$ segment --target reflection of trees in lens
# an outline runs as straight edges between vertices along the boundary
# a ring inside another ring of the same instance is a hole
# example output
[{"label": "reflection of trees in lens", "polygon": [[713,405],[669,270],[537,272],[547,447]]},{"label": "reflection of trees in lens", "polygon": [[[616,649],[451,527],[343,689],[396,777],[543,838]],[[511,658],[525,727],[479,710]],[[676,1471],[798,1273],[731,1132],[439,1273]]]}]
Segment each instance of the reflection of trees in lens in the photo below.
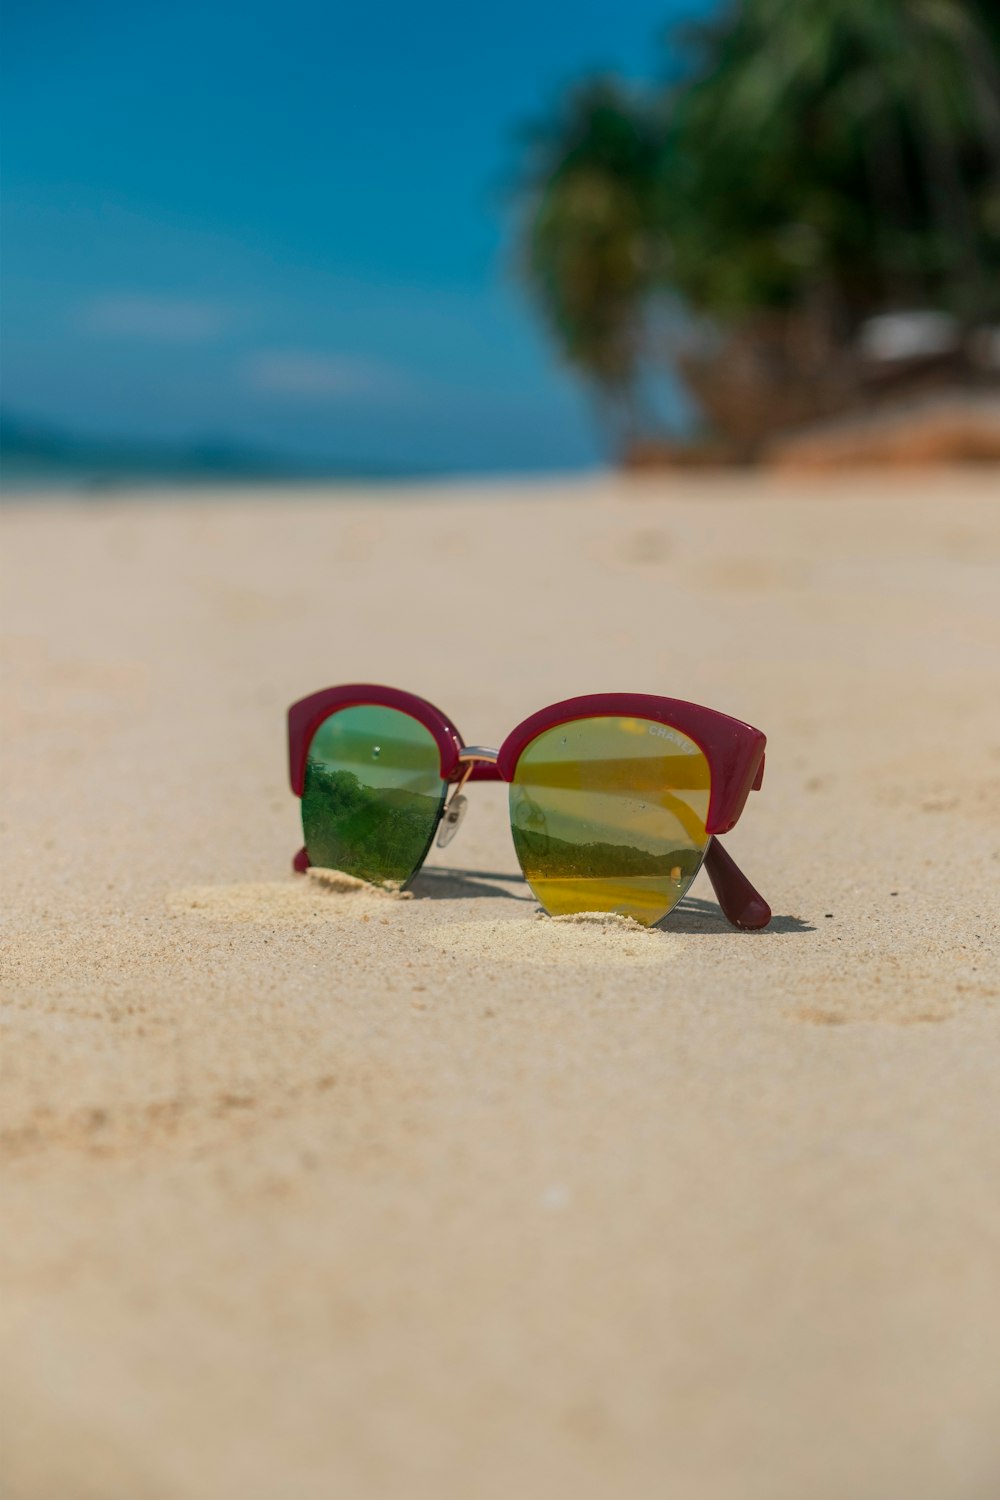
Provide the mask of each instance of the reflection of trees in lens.
[{"label": "reflection of trees in lens", "polygon": [[433,796],[396,789],[368,787],[353,772],[332,769],[311,758],[307,763],[302,802],[303,827],[310,863],[319,867],[339,869],[377,884],[408,881],[422,860],[440,811],[443,793]]},{"label": "reflection of trees in lens", "polygon": [[693,878],[701,864],[704,850],[682,847],[660,854],[629,845],[597,841],[584,844],[547,837],[544,852],[539,850],[532,835],[514,824],[513,835],[516,851],[527,879],[555,880],[642,877],[652,876],[677,880]]},{"label": "reflection of trees in lens", "polygon": [[522,848],[535,859],[546,858],[551,841],[548,832],[545,812],[523,787],[518,787],[516,794],[516,803],[512,816],[512,830],[516,847],[520,856]]}]

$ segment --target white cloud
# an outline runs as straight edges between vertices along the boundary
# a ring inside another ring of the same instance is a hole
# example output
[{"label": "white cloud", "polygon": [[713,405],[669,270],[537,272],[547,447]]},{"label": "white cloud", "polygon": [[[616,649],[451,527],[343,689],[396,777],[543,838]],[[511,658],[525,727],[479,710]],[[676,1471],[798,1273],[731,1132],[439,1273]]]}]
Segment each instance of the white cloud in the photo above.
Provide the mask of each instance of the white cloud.
[{"label": "white cloud", "polygon": [[263,393],[311,399],[334,399],[359,396],[378,396],[398,392],[405,383],[398,371],[377,362],[339,354],[322,354],[305,351],[282,350],[263,352],[250,356],[243,364],[243,377],[252,388]]},{"label": "white cloud", "polygon": [[214,341],[225,331],[231,320],[231,312],[220,304],[181,297],[124,293],[114,293],[93,298],[79,309],[78,324],[86,332],[97,336],[130,338],[150,342],[181,343],[202,343]]}]

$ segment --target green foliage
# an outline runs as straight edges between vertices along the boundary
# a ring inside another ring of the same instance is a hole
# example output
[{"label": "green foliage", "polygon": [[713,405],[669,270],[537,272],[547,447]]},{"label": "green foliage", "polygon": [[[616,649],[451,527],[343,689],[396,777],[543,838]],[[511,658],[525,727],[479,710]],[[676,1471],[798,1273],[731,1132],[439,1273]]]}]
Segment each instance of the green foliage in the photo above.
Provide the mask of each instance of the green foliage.
[{"label": "green foliage", "polygon": [[523,828],[513,823],[512,834],[519,860],[530,878],[559,880],[581,878],[607,879],[654,876],[669,879],[674,869],[679,869],[683,879],[692,878],[701,864],[702,852],[688,846],[663,854],[656,854],[638,847],[604,841],[578,843]]},{"label": "green foliage", "polygon": [[302,801],[303,829],[310,862],[314,866],[339,870],[376,884],[405,884],[421,862],[437,824],[443,797],[366,786],[351,771],[333,770],[311,757],[307,764]]},{"label": "green foliage", "polygon": [[670,276],[689,303],[723,319],[768,306],[789,306],[821,295],[853,321],[885,306],[918,299],[972,317],[995,313],[1000,305],[1000,224],[995,217],[1000,179],[1000,53],[965,0],[749,0],[725,24],[702,34],[694,52],[695,76],[674,95],[662,188],[678,209],[672,232]]},{"label": "green foliage", "polygon": [[657,281],[656,242],[660,202],[660,137],[651,118],[617,85],[600,80],[570,95],[558,120],[533,137],[531,175],[535,196],[527,231],[526,272],[566,358],[590,374],[608,397],[621,399],[630,389],[638,351],[644,302]]},{"label": "green foliage", "polygon": [[863,318],[897,306],[941,306],[973,325],[1000,315],[1000,20],[993,0],[747,0],[730,6],[717,23],[686,34],[681,80],[642,99],[607,81],[574,90],[530,158],[526,271],[562,353],[606,393],[624,401],[636,382],[654,301],[666,291],[693,314],[729,329],[764,311],[818,316],[848,338]]}]

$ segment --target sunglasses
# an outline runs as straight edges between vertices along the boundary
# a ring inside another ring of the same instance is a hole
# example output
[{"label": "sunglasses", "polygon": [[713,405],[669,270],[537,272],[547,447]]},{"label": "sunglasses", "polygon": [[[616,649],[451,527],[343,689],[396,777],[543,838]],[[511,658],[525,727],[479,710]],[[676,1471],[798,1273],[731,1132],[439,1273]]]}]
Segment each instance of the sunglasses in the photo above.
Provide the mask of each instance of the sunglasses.
[{"label": "sunglasses", "polygon": [[328,867],[386,888],[403,889],[418,873],[433,843],[449,844],[466,811],[465,785],[475,781],[506,781],[514,847],[525,879],[544,910],[552,916],[589,912],[616,913],[652,926],[675,908],[704,864],[726,918],[737,928],[758,929],[770,922],[771,910],[717,841],[738,822],[749,794],[763,783],[765,737],[760,730],[713,710],[665,697],[623,693],[572,698],[537,712],[512,730],[498,750],[466,745],[451,720],[427,701],[399,690],[367,684],[324,689],[293,704],[288,713],[290,779],[301,806],[305,846],[292,861],[296,871]]}]

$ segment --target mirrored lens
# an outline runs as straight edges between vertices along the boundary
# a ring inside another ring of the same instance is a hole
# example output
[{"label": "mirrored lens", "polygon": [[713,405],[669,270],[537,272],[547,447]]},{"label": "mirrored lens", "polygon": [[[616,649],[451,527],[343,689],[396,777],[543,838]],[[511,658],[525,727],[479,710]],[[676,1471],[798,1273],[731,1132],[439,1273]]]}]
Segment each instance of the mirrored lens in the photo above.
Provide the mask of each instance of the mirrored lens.
[{"label": "mirrored lens", "polygon": [[429,729],[403,712],[377,705],[359,705],[340,710],[322,723],[309,747],[302,800],[303,834],[310,865],[340,870],[378,885],[403,886],[421,865],[433,837],[445,798],[446,784],[441,780],[439,749]]},{"label": "mirrored lens", "polygon": [[510,788],[510,811],[514,842],[524,875],[542,906],[553,916],[594,910],[631,916],[648,925],[660,920],[681,899],[697,873],[710,840],[705,828],[710,794],[710,769],[704,754],[691,739],[669,726],[638,718],[600,717],[571,722],[543,732],[521,753]]}]

